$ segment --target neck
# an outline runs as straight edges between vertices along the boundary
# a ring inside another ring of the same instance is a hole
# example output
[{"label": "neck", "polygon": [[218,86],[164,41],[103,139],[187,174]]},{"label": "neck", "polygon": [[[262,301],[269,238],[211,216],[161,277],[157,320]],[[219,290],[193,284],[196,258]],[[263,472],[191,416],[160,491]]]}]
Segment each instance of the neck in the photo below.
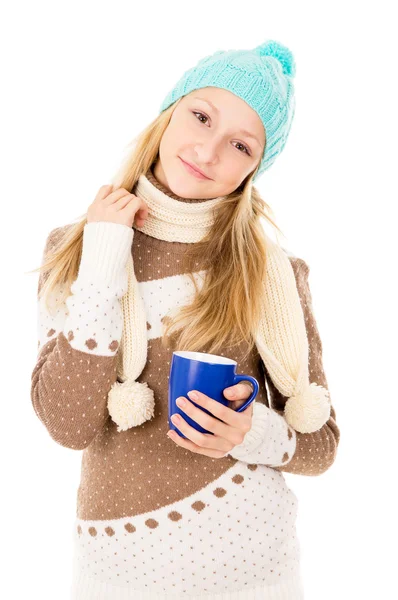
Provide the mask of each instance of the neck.
[{"label": "neck", "polygon": [[222,196],[212,199],[186,199],[174,194],[155,178],[150,168],[147,173],[140,176],[134,187],[133,193],[145,201],[148,207],[148,216],[141,228],[134,225],[134,228],[148,235],[162,240],[193,243],[201,240],[208,234],[215,220],[215,209],[226,197]]}]

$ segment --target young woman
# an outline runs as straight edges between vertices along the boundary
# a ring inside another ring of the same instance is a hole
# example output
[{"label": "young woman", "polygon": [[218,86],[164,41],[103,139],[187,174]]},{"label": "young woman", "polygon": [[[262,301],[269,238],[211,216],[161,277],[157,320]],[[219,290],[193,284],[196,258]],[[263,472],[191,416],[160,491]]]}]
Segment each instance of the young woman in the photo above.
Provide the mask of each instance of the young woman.
[{"label": "young woman", "polygon": [[[293,600],[303,598],[299,543],[296,536],[297,498],[286,483],[282,472],[316,476],[326,471],[335,460],[340,435],[322,364],[322,345],[313,312],[306,262],[273,243],[263,230],[261,216],[277,228],[253,183],[283,151],[294,114],[293,78],[295,71],[292,53],[278,42],[268,41],[253,50],[217,51],[186,72],[166,97],[158,117],[139,136],[111,185],[103,185],[81,221],[51,230],[45,246],[38,287],[39,343],[37,362],[32,373],[31,398],[37,415],[57,444],[83,451],[81,477],[77,500],[72,598],[81,600],[199,598],[231,600],[260,598]],[[178,402],[180,420],[170,420],[186,437],[171,432],[168,417],[168,380],[172,352],[176,349],[218,354],[237,360],[237,372],[249,374],[261,383],[256,400],[244,412],[235,412],[253,391],[244,381],[224,391],[228,407],[194,389]],[[212,433],[204,435],[189,425],[185,414]]]}]

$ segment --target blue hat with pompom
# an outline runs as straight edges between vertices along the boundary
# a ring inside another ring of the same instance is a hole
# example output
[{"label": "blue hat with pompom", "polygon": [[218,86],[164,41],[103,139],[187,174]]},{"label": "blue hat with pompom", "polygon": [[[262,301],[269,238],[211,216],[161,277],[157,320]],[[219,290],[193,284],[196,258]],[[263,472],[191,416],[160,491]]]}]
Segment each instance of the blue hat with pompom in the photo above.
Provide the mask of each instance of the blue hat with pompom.
[{"label": "blue hat with pompom", "polygon": [[251,50],[236,50],[218,51],[201,59],[195,66],[185,72],[161,104],[160,112],[166,109],[178,99],[196,89],[211,86],[229,90],[247,102],[258,114],[264,126],[266,137],[266,142],[262,157],[252,181],[257,180],[260,175],[271,166],[284,147],[290,130],[295,110],[295,100],[293,80],[296,70],[293,54],[287,47],[274,40],[269,40]]}]

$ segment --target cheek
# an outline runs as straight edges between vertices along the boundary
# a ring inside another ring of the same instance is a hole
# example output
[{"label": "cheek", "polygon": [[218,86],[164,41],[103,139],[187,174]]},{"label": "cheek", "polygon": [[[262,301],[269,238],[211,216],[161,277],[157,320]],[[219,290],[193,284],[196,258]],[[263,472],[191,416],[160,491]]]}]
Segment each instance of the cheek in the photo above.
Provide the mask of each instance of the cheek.
[{"label": "cheek", "polygon": [[239,160],[240,157],[232,157],[228,156],[230,157],[225,157],[225,159],[222,163],[222,167],[220,173],[220,180],[222,180],[224,184],[232,189],[235,189],[249,172],[246,165],[242,165],[242,160],[243,159]]},{"label": "cheek", "polygon": [[162,137],[160,145],[164,154],[168,155],[173,153],[176,143],[176,132],[173,131],[174,128],[170,125],[169,125]]},{"label": "cheek", "polygon": [[167,129],[170,135],[173,139],[175,143],[193,143],[200,134],[195,126],[195,123],[190,119],[189,114],[185,113],[181,115],[176,115],[174,119],[171,120]]},{"label": "cheek", "polygon": [[176,151],[180,150],[181,146],[189,137],[186,132],[188,131],[188,124],[185,116],[176,110],[172,116],[168,126],[162,136],[161,145],[165,154],[171,155],[175,155]]}]

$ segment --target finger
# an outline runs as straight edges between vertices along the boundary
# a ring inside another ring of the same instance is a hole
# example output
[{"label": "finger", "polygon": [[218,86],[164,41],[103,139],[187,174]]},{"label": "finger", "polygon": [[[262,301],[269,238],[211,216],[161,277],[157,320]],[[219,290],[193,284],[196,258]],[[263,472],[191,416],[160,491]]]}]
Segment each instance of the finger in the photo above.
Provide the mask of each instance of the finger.
[{"label": "finger", "polygon": [[141,220],[144,220],[148,218],[148,214],[149,210],[145,202],[143,202],[138,210],[136,214],[137,218]]},{"label": "finger", "polygon": [[113,202],[114,206],[117,210],[121,210],[131,202],[134,200],[139,200],[130,194],[126,192],[125,194],[121,196]]},{"label": "finger", "polygon": [[167,434],[170,439],[179,445],[186,448],[196,452],[201,449],[195,443],[181,436],[174,430],[169,430]]},{"label": "finger", "polygon": [[223,390],[224,396],[229,400],[234,400],[232,401],[241,400],[246,400],[250,397],[253,392],[253,386],[248,382],[243,381],[234,385]]},{"label": "finger", "polygon": [[[206,430],[214,434],[208,441],[208,447],[210,444],[212,448],[226,451],[230,449],[225,446],[229,441],[236,446],[241,440],[237,438],[239,434],[235,429],[199,408],[192,402],[183,397],[176,398],[176,403],[179,408],[194,421],[200,425]],[[225,442],[218,441],[221,437]]]},{"label": "finger", "polygon": [[[245,425],[250,426],[250,422],[249,415],[245,414],[247,412],[238,413],[234,410],[213,399],[197,390],[193,390],[187,393],[191,400],[207,410],[213,415],[228,425],[239,430],[242,428],[242,423]],[[197,399],[192,396],[192,392],[196,392],[197,396]]]},{"label": "finger", "polygon": [[231,404],[229,405],[232,410],[236,411],[241,408],[248,398],[252,395],[254,388],[250,382],[240,382],[228,388],[223,391],[225,397],[229,400]]},{"label": "finger", "polygon": [[220,438],[210,434],[205,434],[199,431],[187,423],[187,422],[181,415],[175,414],[170,417],[173,423],[187,438],[195,443],[199,447],[213,450],[217,450],[225,452],[230,450],[230,444],[227,439]]},{"label": "finger", "polygon": [[[98,204],[100,203],[107,206],[113,203],[119,199],[125,196],[132,196],[125,188],[119,188],[112,191],[112,188],[109,186],[102,186],[99,191],[92,204]],[[104,190],[103,188],[109,188]]]},{"label": "finger", "polygon": [[214,458],[221,458],[226,456],[226,452],[221,452],[217,450],[201,448],[190,440],[182,437],[176,432],[173,430],[168,431],[168,437],[178,445],[198,454],[205,455]]},{"label": "finger", "polygon": [[192,441],[197,445],[201,447],[206,447],[206,442],[204,434],[198,431],[189,425],[182,416],[176,413],[171,416],[172,422],[188,439]]},{"label": "finger", "polygon": [[116,202],[120,199],[122,198],[126,198],[130,200],[136,197],[129,192],[124,188],[119,188],[107,196],[102,200],[103,204],[107,206]]},{"label": "finger", "polygon": [[100,187],[94,200],[94,204],[95,203],[102,200],[106,197],[111,193],[113,189],[113,185],[111,184],[107,184]]},{"label": "finger", "polygon": [[[252,418],[253,410],[253,406],[254,402],[252,402],[244,409],[237,413],[238,414],[243,415],[247,415],[250,419]],[[238,411],[246,401],[237,401],[235,402],[231,402],[230,404],[230,408],[236,412]]]},{"label": "finger", "polygon": [[148,215],[148,207],[144,201],[137,197],[133,196],[126,202],[124,208],[128,211],[134,212],[135,219],[142,220],[147,219]]}]

